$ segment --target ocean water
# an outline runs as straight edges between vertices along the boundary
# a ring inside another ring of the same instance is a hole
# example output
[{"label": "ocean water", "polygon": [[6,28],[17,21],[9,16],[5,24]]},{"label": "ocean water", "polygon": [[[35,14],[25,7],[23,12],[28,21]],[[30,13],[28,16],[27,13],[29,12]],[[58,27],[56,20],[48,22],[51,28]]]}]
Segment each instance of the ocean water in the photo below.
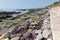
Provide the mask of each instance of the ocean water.
[{"label": "ocean water", "polygon": [[19,15],[21,15],[29,11],[27,10],[25,11],[19,11],[22,12],[18,14],[14,14],[11,16],[15,17]]},{"label": "ocean water", "polygon": [[11,16],[16,17],[17,16],[25,13],[29,11],[28,10],[22,11],[25,9],[0,9],[0,12],[22,12],[18,14],[14,14]]}]

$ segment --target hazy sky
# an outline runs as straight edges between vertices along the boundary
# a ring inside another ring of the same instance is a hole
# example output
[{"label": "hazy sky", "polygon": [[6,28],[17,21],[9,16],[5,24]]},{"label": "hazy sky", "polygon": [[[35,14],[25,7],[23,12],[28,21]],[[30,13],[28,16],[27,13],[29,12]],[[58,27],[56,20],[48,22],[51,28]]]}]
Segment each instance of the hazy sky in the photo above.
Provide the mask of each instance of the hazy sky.
[{"label": "hazy sky", "polygon": [[10,9],[20,9],[33,8],[39,8],[44,7],[53,3],[59,0],[0,0],[0,9],[7,9],[5,8]]}]

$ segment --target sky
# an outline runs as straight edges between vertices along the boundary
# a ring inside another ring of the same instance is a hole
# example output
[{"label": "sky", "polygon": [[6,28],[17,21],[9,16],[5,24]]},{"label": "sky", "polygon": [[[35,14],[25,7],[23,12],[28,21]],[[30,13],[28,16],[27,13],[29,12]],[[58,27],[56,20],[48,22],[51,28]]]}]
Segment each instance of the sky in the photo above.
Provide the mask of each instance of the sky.
[{"label": "sky", "polygon": [[0,0],[0,9],[24,9],[37,8],[41,8],[49,5],[54,3],[55,2],[60,0]]}]

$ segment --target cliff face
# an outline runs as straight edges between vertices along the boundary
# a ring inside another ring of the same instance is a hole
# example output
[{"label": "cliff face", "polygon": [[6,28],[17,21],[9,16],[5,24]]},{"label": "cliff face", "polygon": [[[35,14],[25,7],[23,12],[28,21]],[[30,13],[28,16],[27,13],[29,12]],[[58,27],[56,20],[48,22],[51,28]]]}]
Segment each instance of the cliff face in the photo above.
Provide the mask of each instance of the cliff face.
[{"label": "cliff face", "polygon": [[50,15],[51,23],[51,27],[53,35],[53,40],[59,40],[60,38],[60,2],[56,2],[55,5],[54,4],[50,10],[49,9]]}]

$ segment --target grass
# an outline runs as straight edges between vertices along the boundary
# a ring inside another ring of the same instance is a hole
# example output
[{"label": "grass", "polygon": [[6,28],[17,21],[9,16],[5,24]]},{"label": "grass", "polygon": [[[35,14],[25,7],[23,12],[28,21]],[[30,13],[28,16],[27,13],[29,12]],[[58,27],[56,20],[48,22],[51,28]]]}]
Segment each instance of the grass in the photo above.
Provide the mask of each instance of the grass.
[{"label": "grass", "polygon": [[37,21],[39,18],[39,16],[31,16],[31,19],[35,21]]},{"label": "grass", "polygon": [[22,15],[23,16],[31,17],[29,18],[35,21],[37,21],[39,18],[39,16],[35,16],[31,15],[34,14],[29,12]]},{"label": "grass", "polygon": [[7,25],[7,27],[11,27],[9,26],[14,25],[21,23],[25,22],[23,21],[25,20],[8,20],[10,21],[0,22],[0,25]]}]

